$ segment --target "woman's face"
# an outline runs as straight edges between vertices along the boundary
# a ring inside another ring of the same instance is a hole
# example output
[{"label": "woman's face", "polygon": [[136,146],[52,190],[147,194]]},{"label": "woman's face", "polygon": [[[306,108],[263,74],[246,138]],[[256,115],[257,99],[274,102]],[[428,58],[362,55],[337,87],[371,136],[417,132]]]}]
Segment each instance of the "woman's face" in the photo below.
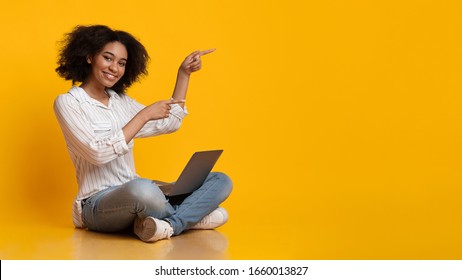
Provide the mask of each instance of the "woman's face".
[{"label": "woman's face", "polygon": [[93,86],[102,86],[106,88],[110,88],[116,84],[121,78],[124,74],[127,61],[128,57],[126,47],[119,42],[115,41],[106,44],[100,52],[96,54],[92,57],[87,57],[87,62],[91,64],[92,68],[90,76],[87,80],[88,83],[98,83]]}]

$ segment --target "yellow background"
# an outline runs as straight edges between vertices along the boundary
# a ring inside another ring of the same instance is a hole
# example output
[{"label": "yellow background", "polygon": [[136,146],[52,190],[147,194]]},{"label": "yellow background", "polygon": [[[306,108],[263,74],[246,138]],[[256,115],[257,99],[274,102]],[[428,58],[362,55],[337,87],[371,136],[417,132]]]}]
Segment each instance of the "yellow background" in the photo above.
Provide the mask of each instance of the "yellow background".
[{"label": "yellow background", "polygon": [[[220,148],[226,150],[215,168],[233,177],[235,187],[232,195],[224,205],[230,213],[230,222],[223,230],[229,237],[229,256],[239,259],[462,259],[462,114],[461,3],[455,0],[375,1],[348,0],[304,1],[211,1],[64,1],[43,1],[9,1],[0,7],[1,116],[0,207],[2,228],[14,224],[71,227],[71,204],[76,192],[74,172],[52,109],[53,98],[69,89],[71,84],[59,78],[55,72],[59,40],[77,24],[103,24],[130,32],[144,44],[152,57],[149,76],[129,90],[128,94],[145,104],[170,97],[178,66],[185,56],[196,49],[217,48],[216,52],[204,57],[204,68],[192,78],[187,103],[190,113],[177,133],[156,138],[137,140],[135,151],[138,173],[145,177],[174,181],[193,151]],[[0,237],[6,242],[10,231],[0,230]]]}]

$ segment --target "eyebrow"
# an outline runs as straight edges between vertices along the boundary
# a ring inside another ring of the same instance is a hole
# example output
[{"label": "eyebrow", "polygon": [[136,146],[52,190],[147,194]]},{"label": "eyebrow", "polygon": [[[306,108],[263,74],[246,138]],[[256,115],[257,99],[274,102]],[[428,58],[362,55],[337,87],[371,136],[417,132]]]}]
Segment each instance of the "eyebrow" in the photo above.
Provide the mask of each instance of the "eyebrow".
[{"label": "eyebrow", "polygon": [[[105,51],[104,54],[109,54],[115,57],[116,57],[115,54],[112,53],[108,51]],[[122,58],[119,60],[123,60],[127,61],[127,59],[126,58]]]}]

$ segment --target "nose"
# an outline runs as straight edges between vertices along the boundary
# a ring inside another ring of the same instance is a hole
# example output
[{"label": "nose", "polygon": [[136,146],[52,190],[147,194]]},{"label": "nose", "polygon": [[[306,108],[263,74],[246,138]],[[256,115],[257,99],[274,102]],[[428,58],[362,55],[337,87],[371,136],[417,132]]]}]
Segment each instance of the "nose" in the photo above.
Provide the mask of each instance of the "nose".
[{"label": "nose", "polygon": [[109,65],[109,70],[114,73],[116,73],[118,70],[118,66],[116,62],[114,62]]}]

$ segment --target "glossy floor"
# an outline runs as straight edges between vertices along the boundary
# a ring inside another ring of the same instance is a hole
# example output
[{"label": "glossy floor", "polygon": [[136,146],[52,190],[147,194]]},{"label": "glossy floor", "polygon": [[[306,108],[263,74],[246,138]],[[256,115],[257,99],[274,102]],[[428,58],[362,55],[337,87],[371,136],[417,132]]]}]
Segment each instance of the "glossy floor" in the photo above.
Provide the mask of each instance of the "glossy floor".
[{"label": "glossy floor", "polygon": [[143,243],[130,231],[117,234],[103,234],[74,228],[68,219],[58,219],[56,215],[44,216],[40,219],[27,219],[25,215],[20,219],[2,220],[0,231],[0,260],[29,259],[58,259],[71,260],[75,259],[92,260],[106,259],[113,260],[125,259],[132,260],[145,259],[222,260],[226,259],[239,260],[261,260],[342,259],[462,259],[462,249],[461,233],[456,223],[452,223],[439,219],[432,222],[428,217],[422,216],[427,222],[417,219],[402,223],[397,219],[387,221],[385,217],[372,220],[357,220],[358,214],[345,212],[342,219],[319,214],[308,216],[309,208],[303,212],[292,210],[293,215],[282,216],[268,210],[254,209],[251,215],[240,215],[236,208],[231,207],[230,218],[227,224],[215,230],[192,230],[167,240],[151,243]]}]

